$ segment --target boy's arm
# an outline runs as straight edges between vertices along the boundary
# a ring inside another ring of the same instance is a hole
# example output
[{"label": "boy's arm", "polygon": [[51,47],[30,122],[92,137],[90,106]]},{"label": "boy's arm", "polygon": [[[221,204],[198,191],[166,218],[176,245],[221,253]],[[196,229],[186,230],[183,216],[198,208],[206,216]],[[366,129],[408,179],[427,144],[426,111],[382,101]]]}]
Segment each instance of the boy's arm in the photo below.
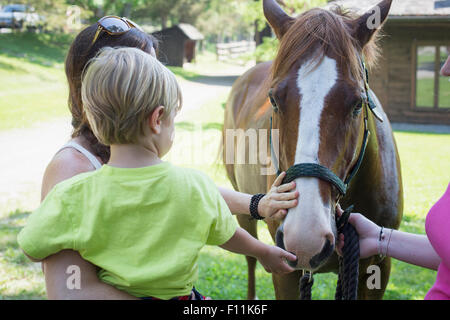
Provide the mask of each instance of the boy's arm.
[{"label": "boy's arm", "polygon": [[[287,210],[296,206],[297,206],[299,193],[295,189],[295,182],[282,185],[283,177],[284,179],[286,173],[282,172],[276,179],[268,193],[260,200],[258,207],[258,214],[263,217],[278,220],[282,220],[287,215]],[[253,195],[238,192],[230,189],[219,187],[218,188],[228,207],[233,214],[245,214],[250,215],[249,207]]]},{"label": "boy's arm", "polygon": [[286,264],[285,259],[292,261],[296,261],[297,260],[296,256],[280,248],[274,246],[270,246],[252,237],[248,232],[241,228],[237,228],[235,234],[224,244],[219,247],[229,251],[257,258],[263,266],[267,272],[274,273],[289,273],[295,270],[290,267]]}]

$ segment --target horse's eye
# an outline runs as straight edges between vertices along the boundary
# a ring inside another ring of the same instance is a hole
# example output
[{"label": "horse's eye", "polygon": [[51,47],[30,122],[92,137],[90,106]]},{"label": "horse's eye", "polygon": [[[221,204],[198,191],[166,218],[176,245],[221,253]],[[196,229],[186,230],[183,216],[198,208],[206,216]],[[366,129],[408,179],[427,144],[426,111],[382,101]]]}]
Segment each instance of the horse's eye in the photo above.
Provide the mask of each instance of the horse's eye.
[{"label": "horse's eye", "polygon": [[274,112],[278,112],[279,110],[279,108],[273,96],[273,92],[272,88],[269,92],[269,98],[273,108]]},{"label": "horse's eye", "polygon": [[353,116],[355,117],[359,115],[363,107],[363,99],[359,99],[361,100],[357,100],[359,101],[355,103],[353,110]]}]

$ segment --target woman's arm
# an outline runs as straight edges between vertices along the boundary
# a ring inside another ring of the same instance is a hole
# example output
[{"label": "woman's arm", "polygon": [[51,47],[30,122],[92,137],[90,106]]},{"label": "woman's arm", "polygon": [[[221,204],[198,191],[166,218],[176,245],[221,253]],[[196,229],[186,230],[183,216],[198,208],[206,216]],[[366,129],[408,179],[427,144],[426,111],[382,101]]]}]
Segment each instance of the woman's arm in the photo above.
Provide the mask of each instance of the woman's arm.
[{"label": "woman's arm", "polygon": [[[384,239],[379,241],[381,227],[377,225],[359,213],[352,213],[348,221],[354,226],[360,237],[360,250],[361,258],[365,258],[382,253],[390,257],[412,264],[422,267],[437,270],[441,260],[431,245],[426,235],[418,235],[385,228],[383,229]],[[341,234],[338,246],[338,250],[342,253],[343,244],[345,240]]]},{"label": "woman's arm", "polygon": [[[391,240],[388,249],[388,256],[392,257],[399,260],[422,267],[434,270],[438,269],[441,260],[433,248],[427,236],[425,235],[419,235],[393,230],[392,231]],[[388,237],[391,230],[387,229],[386,234]]]},{"label": "woman's arm", "polygon": [[[78,300],[134,300],[139,298],[137,298],[99,280],[97,274],[97,267],[83,259],[78,252],[70,250],[64,250],[45,259],[42,263],[45,276],[48,299],[63,300],[61,299]],[[80,282],[79,289],[73,286],[72,281],[72,277],[76,275],[69,267],[77,266],[77,274],[79,270]]]},{"label": "woman's arm", "polygon": [[[97,274],[97,267],[83,259],[78,252],[71,250],[64,250],[42,260],[42,266],[46,282],[47,295],[49,299],[135,299],[137,298],[119,290],[99,280]],[[81,173],[94,170],[93,166],[89,163],[85,157],[72,149],[65,149],[56,155],[54,159],[49,164],[44,175],[41,194],[42,201],[53,187],[58,183]],[[66,273],[68,267],[76,264],[80,269],[81,288],[71,290],[67,285],[67,281],[71,275]]]},{"label": "woman's arm", "polygon": [[[258,207],[258,212],[261,217],[269,217],[273,219],[280,220],[284,218],[287,213],[287,209],[295,207],[298,203],[297,199],[299,195],[297,191],[295,191],[295,182],[293,182],[283,185],[281,183],[286,173],[284,172],[278,176],[268,193],[260,200]],[[250,215],[250,211],[249,208],[252,195],[247,194],[221,187],[218,188],[222,196],[225,200],[230,210],[234,214],[246,214]]]}]

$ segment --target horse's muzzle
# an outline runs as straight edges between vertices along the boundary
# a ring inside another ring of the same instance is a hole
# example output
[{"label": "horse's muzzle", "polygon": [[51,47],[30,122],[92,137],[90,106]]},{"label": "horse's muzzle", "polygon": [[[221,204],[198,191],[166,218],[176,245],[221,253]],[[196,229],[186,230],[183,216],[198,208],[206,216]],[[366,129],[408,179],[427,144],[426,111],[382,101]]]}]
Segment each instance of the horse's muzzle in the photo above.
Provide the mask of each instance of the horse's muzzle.
[{"label": "horse's muzzle", "polygon": [[[318,268],[324,263],[325,263],[332,254],[335,248],[335,244],[327,238],[321,252],[312,257],[309,261],[309,265],[313,270]],[[284,243],[284,222],[277,230],[275,237],[275,241],[277,246],[284,250],[286,250]],[[293,268],[298,268],[298,256],[296,261],[287,261],[288,265]],[[291,252],[291,253],[295,255],[297,253]]]}]

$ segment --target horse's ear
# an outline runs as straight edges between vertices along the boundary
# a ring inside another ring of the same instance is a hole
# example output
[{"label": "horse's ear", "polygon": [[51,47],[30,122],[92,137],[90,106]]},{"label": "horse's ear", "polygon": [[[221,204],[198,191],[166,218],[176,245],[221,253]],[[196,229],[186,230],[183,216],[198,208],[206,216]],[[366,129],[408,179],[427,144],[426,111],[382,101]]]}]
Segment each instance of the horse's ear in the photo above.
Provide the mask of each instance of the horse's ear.
[{"label": "horse's ear", "polygon": [[389,13],[392,4],[392,0],[383,0],[355,21],[354,33],[354,37],[358,40],[362,48],[370,41],[372,37],[375,33],[382,25],[385,21]]},{"label": "horse's ear", "polygon": [[269,23],[273,29],[278,39],[281,39],[286,32],[289,28],[294,20],[294,18],[290,17],[279,5],[276,0],[264,0],[263,3],[264,14]]}]

